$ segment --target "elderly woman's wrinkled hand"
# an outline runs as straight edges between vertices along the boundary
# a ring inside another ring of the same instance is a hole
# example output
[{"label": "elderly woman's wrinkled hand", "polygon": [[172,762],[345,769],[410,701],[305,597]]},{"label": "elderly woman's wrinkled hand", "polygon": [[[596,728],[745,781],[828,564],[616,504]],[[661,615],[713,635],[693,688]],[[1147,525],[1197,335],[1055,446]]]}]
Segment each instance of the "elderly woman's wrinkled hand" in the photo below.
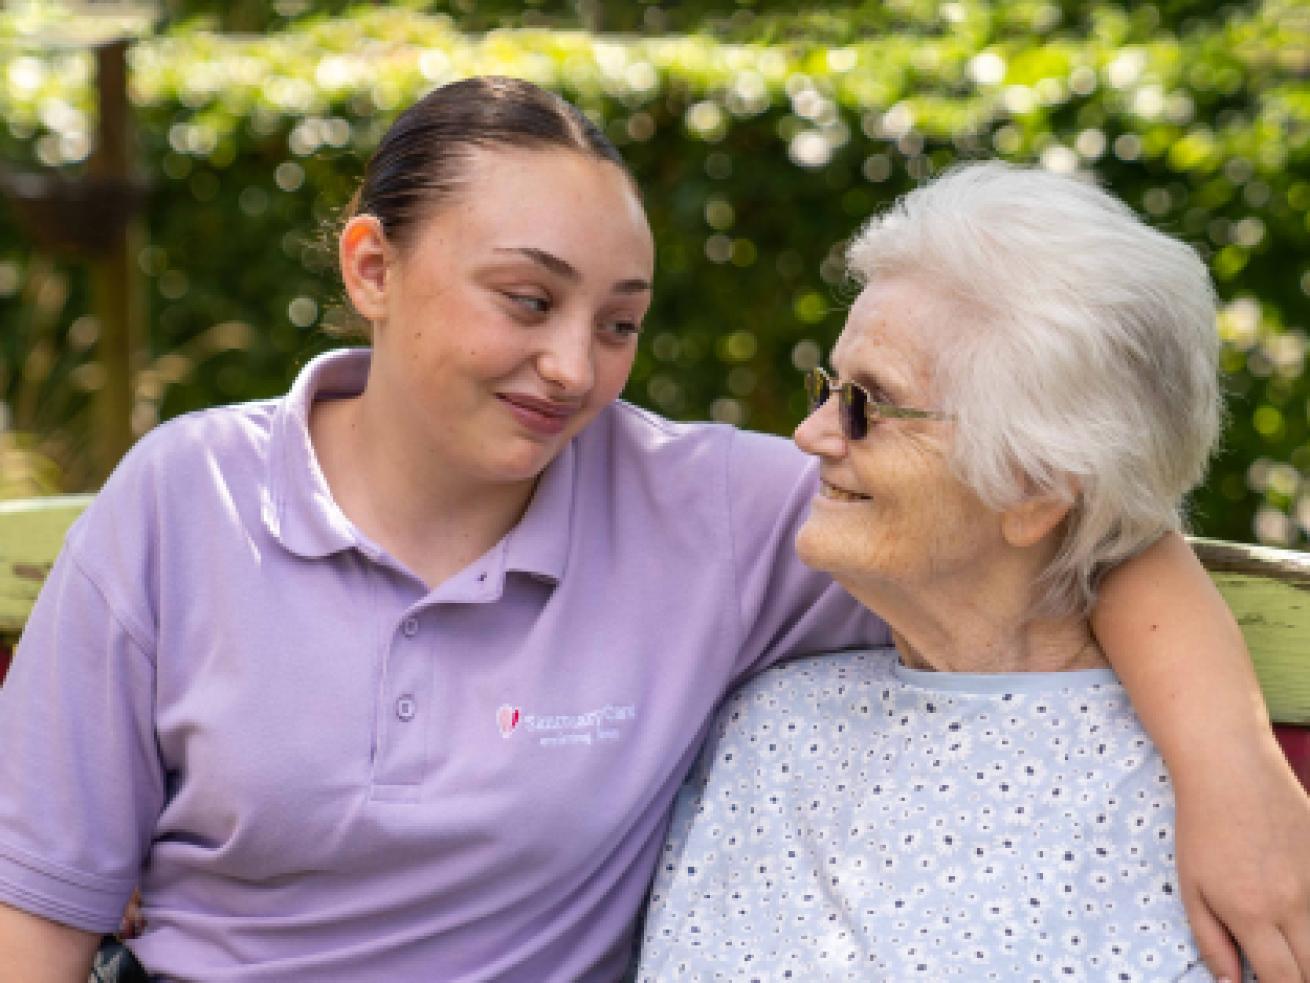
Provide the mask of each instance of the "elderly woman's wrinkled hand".
[{"label": "elderly woman's wrinkled hand", "polygon": [[1305,983],[1310,980],[1310,800],[1272,754],[1270,760],[1222,762],[1202,778],[1205,788],[1193,788],[1191,795],[1179,795],[1176,830],[1181,891],[1198,945],[1209,969],[1219,979],[1237,980],[1241,977],[1234,941],[1262,983]]}]

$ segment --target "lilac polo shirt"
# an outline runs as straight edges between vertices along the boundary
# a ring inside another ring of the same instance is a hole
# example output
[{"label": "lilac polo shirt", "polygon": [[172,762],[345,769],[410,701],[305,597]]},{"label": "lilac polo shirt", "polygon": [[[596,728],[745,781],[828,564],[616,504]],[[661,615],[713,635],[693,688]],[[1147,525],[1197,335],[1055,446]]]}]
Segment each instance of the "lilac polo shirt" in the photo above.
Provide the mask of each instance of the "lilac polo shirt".
[{"label": "lilac polo shirt", "polygon": [[195,413],[155,429],[132,451],[73,530],[34,611],[0,700],[0,901],[94,932],[113,928],[134,883],[141,880],[149,928],[133,947],[149,970],[175,980],[476,980],[567,981],[616,979],[628,960],[634,917],[653,871],[673,797],[726,690],[786,653],[886,643],[885,627],[793,557],[792,539],[814,489],[814,471],[787,441],[716,425],[676,425],[622,403],[610,407],[547,468],[525,518],[484,557],[433,590],[360,533],[334,504],[313,454],[306,424],[311,401],[362,390],[369,356],[355,351],[328,354],[308,366],[285,399]]}]

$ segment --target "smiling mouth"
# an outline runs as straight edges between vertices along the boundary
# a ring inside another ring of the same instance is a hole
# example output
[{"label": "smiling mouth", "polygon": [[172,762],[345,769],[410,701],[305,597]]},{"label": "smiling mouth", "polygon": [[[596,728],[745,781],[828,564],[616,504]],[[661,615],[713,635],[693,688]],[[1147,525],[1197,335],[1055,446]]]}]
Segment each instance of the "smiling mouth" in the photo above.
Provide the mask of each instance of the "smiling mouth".
[{"label": "smiling mouth", "polygon": [[498,398],[504,403],[519,423],[529,430],[540,435],[552,436],[560,434],[579,410],[579,406],[572,404],[560,404],[516,394],[499,394]]},{"label": "smiling mouth", "polygon": [[857,502],[870,500],[870,496],[857,494],[838,487],[825,480],[821,480],[820,494],[825,498],[842,502]]},{"label": "smiling mouth", "polygon": [[575,404],[557,403],[520,395],[508,394],[501,394],[499,398],[516,407],[534,412],[544,416],[560,418],[567,418],[576,413],[578,408]]}]

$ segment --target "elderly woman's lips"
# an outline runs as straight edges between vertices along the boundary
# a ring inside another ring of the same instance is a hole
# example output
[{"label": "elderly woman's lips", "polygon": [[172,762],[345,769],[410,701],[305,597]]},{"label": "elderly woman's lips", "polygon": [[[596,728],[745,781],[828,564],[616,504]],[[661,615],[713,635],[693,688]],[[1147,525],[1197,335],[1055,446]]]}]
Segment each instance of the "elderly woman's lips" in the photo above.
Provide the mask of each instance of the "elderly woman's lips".
[{"label": "elderly woman's lips", "polygon": [[848,491],[823,480],[821,484],[821,495],[826,498],[838,501],[856,502],[869,500],[869,496]]}]

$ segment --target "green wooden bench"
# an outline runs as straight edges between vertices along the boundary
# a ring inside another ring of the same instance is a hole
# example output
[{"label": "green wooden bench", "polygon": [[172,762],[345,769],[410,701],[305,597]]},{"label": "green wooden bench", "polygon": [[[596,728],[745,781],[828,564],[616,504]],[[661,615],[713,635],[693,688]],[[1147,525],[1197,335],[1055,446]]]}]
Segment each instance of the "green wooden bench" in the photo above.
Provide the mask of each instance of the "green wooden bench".
[{"label": "green wooden bench", "polygon": [[79,495],[20,500],[0,501],[0,682],[4,677],[12,652],[30,609],[71,524],[90,502],[91,495]]},{"label": "green wooden bench", "polygon": [[[1278,737],[1303,782],[1310,788],[1310,554],[1195,538],[1193,545],[1241,625]],[[91,496],[66,496],[0,502],[0,681],[5,672],[22,627],[69,525],[88,504]]]}]

